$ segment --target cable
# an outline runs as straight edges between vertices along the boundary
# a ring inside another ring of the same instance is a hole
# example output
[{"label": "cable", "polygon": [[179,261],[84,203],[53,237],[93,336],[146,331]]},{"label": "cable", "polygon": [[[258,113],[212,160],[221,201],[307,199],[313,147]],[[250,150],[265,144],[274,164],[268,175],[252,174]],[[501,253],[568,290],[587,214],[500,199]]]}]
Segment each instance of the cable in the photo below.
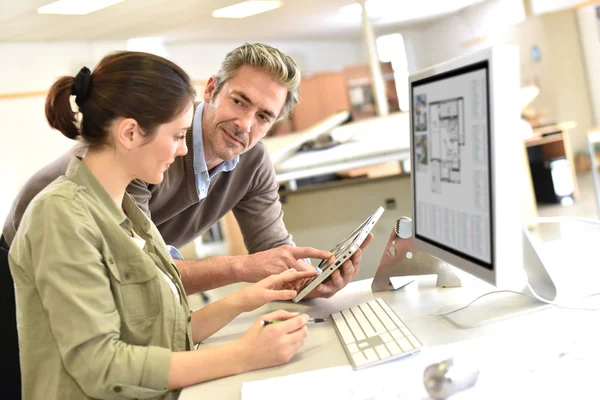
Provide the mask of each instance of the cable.
[{"label": "cable", "polygon": [[[458,308],[450,311],[431,314],[429,315],[434,316],[444,316],[452,314],[467,308],[480,299],[487,296],[492,294],[503,293],[511,293],[520,295],[527,296],[527,294],[517,291],[509,290],[495,290],[497,291],[492,291],[479,296],[464,306]],[[589,311],[600,311],[600,308],[571,307],[560,304],[544,299],[537,294],[529,284],[526,285],[536,299],[542,302],[557,308],[572,310]],[[592,297],[600,294],[600,293],[596,293],[586,297]]]},{"label": "cable", "polygon": [[442,316],[449,315],[467,308],[478,300],[489,295],[499,293],[509,293],[524,294],[519,292],[510,290],[495,290],[497,291],[492,291],[479,296],[464,306],[458,308],[450,311],[431,314],[429,315],[436,316]]},{"label": "cable", "polygon": [[596,219],[592,219],[580,217],[552,216],[554,217],[544,217],[526,218],[524,222],[526,226],[531,224],[531,225],[539,223],[562,223],[566,222],[570,223],[575,222],[582,222],[589,223],[595,225],[600,225],[600,220]]},{"label": "cable", "polygon": [[[570,217],[556,216],[554,217],[538,217],[524,219],[525,226],[543,223],[549,223],[582,222],[600,226],[600,220],[577,217]],[[432,316],[443,316],[452,314],[467,308],[480,299],[489,295],[499,293],[510,293],[528,296],[526,293],[510,290],[495,290],[479,296],[464,306],[458,308],[447,312],[443,312],[428,314]],[[535,299],[543,303],[559,308],[570,310],[593,311],[600,311],[600,308],[573,307],[560,304],[543,298],[535,292],[528,282],[527,287]],[[600,295],[600,292],[585,297],[588,298]]]},{"label": "cable", "polygon": [[[571,310],[592,311],[600,311],[600,308],[573,307],[567,306],[560,304],[544,299],[535,292],[529,283],[526,285],[536,299],[542,302],[553,306],[559,308]],[[588,298],[596,296],[600,294],[600,293],[595,293],[591,295],[585,297]],[[527,295],[523,293],[519,294]]]}]

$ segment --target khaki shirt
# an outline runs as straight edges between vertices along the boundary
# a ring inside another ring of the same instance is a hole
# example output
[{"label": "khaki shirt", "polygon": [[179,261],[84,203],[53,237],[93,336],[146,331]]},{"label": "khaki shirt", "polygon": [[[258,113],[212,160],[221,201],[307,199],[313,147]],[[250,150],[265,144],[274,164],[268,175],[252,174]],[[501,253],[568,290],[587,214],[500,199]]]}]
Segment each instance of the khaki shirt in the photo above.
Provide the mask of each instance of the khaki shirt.
[{"label": "khaki shirt", "polygon": [[[190,314],[181,280],[158,230],[127,194],[123,201],[123,212],[81,161],[74,156],[65,176],[60,177],[39,194],[29,206],[9,252],[9,265],[15,282],[23,399],[120,399],[133,398],[171,399],[177,395],[166,391],[172,351],[183,351],[192,349]],[[147,242],[142,250],[132,239],[132,230]],[[179,293],[180,301],[160,270],[172,281]]]}]

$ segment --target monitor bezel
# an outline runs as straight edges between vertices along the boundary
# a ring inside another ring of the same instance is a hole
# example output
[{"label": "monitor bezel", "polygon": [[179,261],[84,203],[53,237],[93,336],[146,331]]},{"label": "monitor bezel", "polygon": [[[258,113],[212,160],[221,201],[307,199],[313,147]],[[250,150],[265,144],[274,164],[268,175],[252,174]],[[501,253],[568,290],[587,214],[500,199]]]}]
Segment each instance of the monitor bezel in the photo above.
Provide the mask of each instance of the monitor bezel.
[{"label": "monitor bezel", "polygon": [[[515,153],[520,150],[524,157],[524,147],[522,139],[517,133],[521,113],[518,107],[519,73],[518,48],[509,45],[492,47],[468,54],[409,75],[409,85],[411,109],[410,113],[411,171],[415,171],[413,123],[413,84],[482,63],[487,63],[487,81],[489,174],[491,194],[489,200],[490,214],[491,269],[481,265],[481,261],[458,255],[442,246],[432,244],[416,235],[413,237],[415,248],[426,252],[489,283],[498,286],[509,285],[518,269],[522,267],[522,205],[518,183],[510,181],[509,176],[523,175],[523,171],[517,168],[522,165],[515,160]],[[416,215],[415,188],[415,174],[411,173],[412,216],[414,222]],[[499,136],[497,132],[511,132],[515,134]],[[416,224],[412,231],[416,232]]]}]

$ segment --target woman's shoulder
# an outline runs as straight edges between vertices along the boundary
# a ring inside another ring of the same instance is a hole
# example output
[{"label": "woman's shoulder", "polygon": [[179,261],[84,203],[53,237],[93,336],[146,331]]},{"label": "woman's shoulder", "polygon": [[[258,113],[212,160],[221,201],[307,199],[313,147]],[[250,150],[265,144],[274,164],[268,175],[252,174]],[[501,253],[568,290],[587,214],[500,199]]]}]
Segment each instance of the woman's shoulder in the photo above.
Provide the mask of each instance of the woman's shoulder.
[{"label": "woman's shoulder", "polygon": [[78,195],[79,189],[78,185],[64,175],[56,179],[35,196],[24,214],[22,224],[29,220],[30,222],[42,222],[42,215],[50,213],[55,213],[59,212],[63,217],[70,214],[76,215],[82,209]]},{"label": "woman's shoulder", "polygon": [[57,178],[36,195],[32,201],[30,206],[53,205],[60,205],[61,202],[66,201],[72,202],[77,197],[78,185],[63,174]]}]

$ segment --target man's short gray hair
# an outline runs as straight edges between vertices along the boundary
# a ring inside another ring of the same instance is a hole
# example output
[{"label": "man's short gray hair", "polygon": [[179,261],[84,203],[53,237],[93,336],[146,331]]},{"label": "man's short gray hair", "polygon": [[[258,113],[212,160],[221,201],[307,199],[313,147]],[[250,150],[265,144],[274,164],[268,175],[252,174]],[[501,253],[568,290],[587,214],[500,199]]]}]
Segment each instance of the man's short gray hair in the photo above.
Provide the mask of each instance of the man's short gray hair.
[{"label": "man's short gray hair", "polygon": [[240,68],[244,66],[249,66],[264,71],[270,75],[287,89],[288,93],[285,102],[278,119],[286,118],[290,111],[299,100],[299,87],[301,80],[300,70],[294,60],[279,50],[267,45],[259,43],[246,43],[227,54],[215,78],[215,86],[214,95],[218,94],[222,87],[229,79],[233,78]]}]

